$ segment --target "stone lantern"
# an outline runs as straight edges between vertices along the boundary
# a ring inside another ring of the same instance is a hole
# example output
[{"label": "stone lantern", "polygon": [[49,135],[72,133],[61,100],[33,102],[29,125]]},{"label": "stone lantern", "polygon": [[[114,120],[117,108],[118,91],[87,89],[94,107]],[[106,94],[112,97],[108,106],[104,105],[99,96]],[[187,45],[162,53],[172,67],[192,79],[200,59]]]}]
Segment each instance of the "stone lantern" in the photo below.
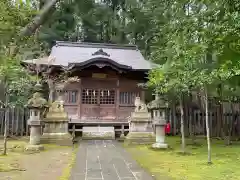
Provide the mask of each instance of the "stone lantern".
[{"label": "stone lantern", "polygon": [[29,100],[27,106],[29,108],[30,112],[30,117],[28,121],[28,125],[30,126],[30,139],[29,144],[26,148],[26,150],[41,150],[44,148],[40,143],[41,136],[42,132],[42,128],[44,124],[42,120],[45,112],[46,112],[48,105],[47,106],[47,101],[43,98],[41,93],[42,89],[42,88],[41,84],[37,83],[34,87],[35,91],[32,98],[30,99]]},{"label": "stone lantern", "polygon": [[153,117],[153,124],[155,127],[156,141],[157,142],[152,145],[153,148],[162,149],[168,148],[168,146],[165,142],[165,134],[166,116],[166,112],[168,108],[168,106],[166,102],[157,94],[155,96],[155,100],[154,100],[148,104],[148,108],[151,109]]}]

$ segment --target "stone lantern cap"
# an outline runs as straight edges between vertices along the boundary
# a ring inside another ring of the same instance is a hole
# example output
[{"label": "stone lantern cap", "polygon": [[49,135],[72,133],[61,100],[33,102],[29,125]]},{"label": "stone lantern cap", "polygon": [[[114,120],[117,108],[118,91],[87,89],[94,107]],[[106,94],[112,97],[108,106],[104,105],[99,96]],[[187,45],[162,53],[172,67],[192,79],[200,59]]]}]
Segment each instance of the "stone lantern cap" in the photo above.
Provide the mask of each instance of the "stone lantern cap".
[{"label": "stone lantern cap", "polygon": [[38,84],[38,83],[34,86],[35,92],[32,97],[32,98],[28,100],[27,107],[30,109],[43,109],[48,107],[48,105],[47,100],[43,98],[41,93],[42,89],[42,88],[41,84]]},{"label": "stone lantern cap", "polygon": [[164,109],[168,108],[168,103],[161,97],[157,94],[155,94],[155,99],[149,103],[148,103],[147,107],[152,110]]}]

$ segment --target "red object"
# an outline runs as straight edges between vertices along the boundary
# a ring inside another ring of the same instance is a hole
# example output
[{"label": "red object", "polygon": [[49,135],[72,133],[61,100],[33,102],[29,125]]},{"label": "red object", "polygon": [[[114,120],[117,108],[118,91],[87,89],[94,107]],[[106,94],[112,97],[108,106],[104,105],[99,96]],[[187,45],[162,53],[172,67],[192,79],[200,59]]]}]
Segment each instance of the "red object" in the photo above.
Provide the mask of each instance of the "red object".
[{"label": "red object", "polygon": [[170,123],[167,123],[165,126],[165,134],[170,134],[171,128],[170,127]]}]

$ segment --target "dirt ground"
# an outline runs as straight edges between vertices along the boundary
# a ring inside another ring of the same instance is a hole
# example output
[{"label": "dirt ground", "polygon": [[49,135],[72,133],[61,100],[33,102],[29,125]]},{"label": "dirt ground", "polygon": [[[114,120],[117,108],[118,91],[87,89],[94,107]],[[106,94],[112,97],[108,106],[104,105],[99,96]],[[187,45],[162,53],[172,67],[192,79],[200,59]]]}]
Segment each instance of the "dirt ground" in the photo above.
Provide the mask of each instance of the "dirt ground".
[{"label": "dirt ground", "polygon": [[[44,145],[45,149],[43,152],[37,153],[27,153],[23,151],[26,142],[20,141],[15,140],[8,143],[8,156],[0,156],[0,180],[60,180],[63,173],[68,166],[71,160],[73,148],[71,147],[65,147],[54,145]],[[0,150],[2,150],[3,141],[0,139]]]}]

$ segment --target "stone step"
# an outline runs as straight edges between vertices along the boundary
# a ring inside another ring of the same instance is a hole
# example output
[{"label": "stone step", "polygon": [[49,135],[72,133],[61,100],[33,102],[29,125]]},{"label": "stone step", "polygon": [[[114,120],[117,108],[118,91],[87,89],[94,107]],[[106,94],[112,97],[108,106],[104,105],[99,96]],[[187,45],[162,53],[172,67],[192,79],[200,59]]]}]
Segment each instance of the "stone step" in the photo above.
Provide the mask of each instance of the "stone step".
[{"label": "stone step", "polygon": [[82,139],[106,139],[104,140],[108,139],[110,140],[115,139],[115,134],[114,127],[112,126],[105,126],[107,127],[99,126],[95,126],[91,127],[89,126],[85,126],[84,128],[83,126],[82,135]]}]

